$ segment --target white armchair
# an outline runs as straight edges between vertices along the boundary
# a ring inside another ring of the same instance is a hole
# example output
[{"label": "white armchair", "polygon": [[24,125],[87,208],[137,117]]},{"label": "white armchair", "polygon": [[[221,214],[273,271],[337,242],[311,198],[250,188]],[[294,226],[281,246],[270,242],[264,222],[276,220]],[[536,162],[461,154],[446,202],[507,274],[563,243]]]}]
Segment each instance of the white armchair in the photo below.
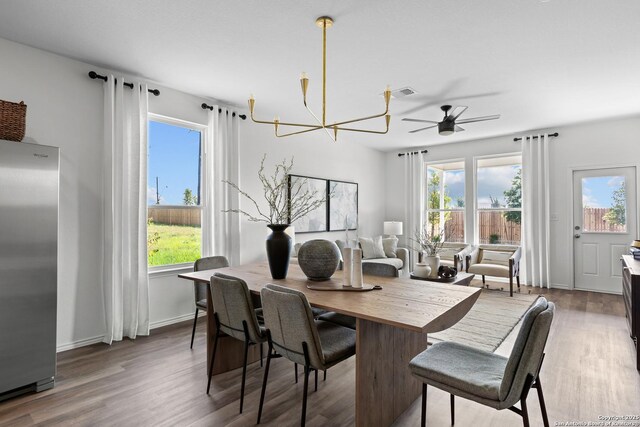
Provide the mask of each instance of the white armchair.
[{"label": "white armchair", "polygon": [[513,296],[513,280],[515,276],[518,288],[520,287],[519,272],[519,266],[521,255],[521,249],[519,246],[503,245],[479,245],[472,250],[466,257],[467,262],[466,267],[468,273],[478,274],[482,276],[483,285],[485,282],[485,276],[489,276],[509,278],[510,290],[510,296]]},{"label": "white armchair", "polygon": [[466,256],[472,252],[473,247],[464,243],[444,242],[442,248],[439,253],[440,259],[440,265],[443,265],[456,268],[460,272],[464,271]]}]

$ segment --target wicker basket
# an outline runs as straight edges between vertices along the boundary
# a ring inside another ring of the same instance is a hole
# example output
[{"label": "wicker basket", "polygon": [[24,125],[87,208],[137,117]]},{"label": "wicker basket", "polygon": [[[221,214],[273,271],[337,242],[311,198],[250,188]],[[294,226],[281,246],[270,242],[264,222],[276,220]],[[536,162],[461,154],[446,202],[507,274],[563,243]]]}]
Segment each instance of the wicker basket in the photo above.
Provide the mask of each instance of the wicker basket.
[{"label": "wicker basket", "polygon": [[0,100],[0,139],[1,139],[19,142],[23,140],[25,132],[26,111],[27,107],[24,102],[16,103]]}]

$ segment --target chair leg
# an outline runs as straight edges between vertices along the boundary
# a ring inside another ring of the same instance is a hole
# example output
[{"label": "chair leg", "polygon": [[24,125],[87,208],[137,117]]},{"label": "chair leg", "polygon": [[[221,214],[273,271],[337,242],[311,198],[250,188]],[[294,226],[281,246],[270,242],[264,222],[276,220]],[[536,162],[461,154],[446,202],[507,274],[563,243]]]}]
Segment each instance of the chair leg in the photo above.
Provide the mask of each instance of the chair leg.
[{"label": "chair leg", "polygon": [[302,407],[301,422],[301,426],[303,427],[305,426],[306,416],[307,398],[310,369],[309,365],[305,365],[304,370],[304,379],[303,398]]},{"label": "chair leg", "polygon": [[216,335],[214,340],[214,344],[213,351],[208,372],[208,377],[207,394],[209,394],[210,389],[210,385],[212,377],[212,373],[214,365],[215,357],[217,348],[218,338],[219,335],[216,331]]},{"label": "chair leg", "polygon": [[315,390],[313,391],[317,392],[318,384],[318,371],[319,370],[315,369]]},{"label": "chair leg", "polygon": [[263,343],[260,343],[260,367],[263,367]]},{"label": "chair leg", "polygon": [[427,384],[423,382],[422,393],[421,423],[421,427],[425,427],[426,425],[426,417],[427,397]]},{"label": "chair leg", "polygon": [[549,427],[549,423],[547,413],[546,407],[545,403],[542,389],[539,377],[536,380],[536,387],[539,400],[543,419],[544,427]]},{"label": "chair leg", "polygon": [[327,375],[327,371],[325,368],[324,373],[324,379],[322,380],[326,381]]},{"label": "chair leg", "polygon": [[192,330],[192,334],[191,339],[190,349],[192,349],[193,345],[196,328],[199,310],[200,309],[196,308],[193,326]]},{"label": "chair leg", "polygon": [[516,280],[518,288],[520,288],[520,278],[518,274],[516,277]]},{"label": "chair leg", "polygon": [[530,427],[529,421],[528,412],[526,401],[526,398],[522,398],[524,399],[521,399],[521,409],[523,421],[523,426],[526,427]]},{"label": "chair leg", "polygon": [[261,415],[263,407],[264,400],[266,389],[270,363],[272,356],[272,349],[270,344],[267,357],[265,369],[263,382],[259,406],[259,410],[257,420],[257,424],[260,424]]},{"label": "chair leg", "polygon": [[452,394],[450,394],[450,400],[451,418],[451,425],[454,425],[455,423],[455,396]]},{"label": "chair leg", "polygon": [[244,348],[244,357],[243,368],[241,386],[240,410],[240,414],[242,414],[243,407],[244,395],[246,376],[247,361],[248,357],[249,342],[245,339]]},{"label": "chair leg", "polygon": [[510,293],[510,297],[514,296],[513,295],[513,276],[510,275],[509,278]]},{"label": "chair leg", "polygon": [[485,275],[482,275],[482,283],[485,284],[486,282]]},{"label": "chair leg", "polygon": [[294,368],[295,382],[297,385],[298,381],[298,367],[297,363],[294,363]]}]

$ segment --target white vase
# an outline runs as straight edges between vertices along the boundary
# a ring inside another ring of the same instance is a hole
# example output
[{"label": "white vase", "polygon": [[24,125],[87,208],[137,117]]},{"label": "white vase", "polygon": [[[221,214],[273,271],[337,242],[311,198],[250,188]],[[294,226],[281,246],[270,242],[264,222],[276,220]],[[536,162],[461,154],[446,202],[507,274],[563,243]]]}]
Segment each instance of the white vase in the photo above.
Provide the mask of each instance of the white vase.
[{"label": "white vase", "polygon": [[413,274],[414,276],[422,278],[427,278],[430,276],[431,270],[430,266],[423,262],[418,262],[420,263],[417,263],[414,269]]},{"label": "white vase", "polygon": [[439,255],[435,255],[431,256],[425,256],[424,258],[424,262],[429,266],[431,270],[430,273],[429,278],[437,278],[438,276],[438,270],[440,266],[440,259]]}]

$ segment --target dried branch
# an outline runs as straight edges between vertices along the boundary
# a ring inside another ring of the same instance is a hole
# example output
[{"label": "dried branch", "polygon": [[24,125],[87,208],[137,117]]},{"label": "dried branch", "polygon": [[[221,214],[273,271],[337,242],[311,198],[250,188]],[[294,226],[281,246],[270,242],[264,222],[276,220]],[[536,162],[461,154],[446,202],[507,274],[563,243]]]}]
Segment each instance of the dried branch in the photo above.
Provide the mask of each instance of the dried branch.
[{"label": "dried branch", "polygon": [[[252,202],[258,214],[253,215],[243,210],[237,209],[226,210],[223,212],[230,212],[245,215],[251,222],[265,222],[269,224],[285,224],[292,223],[307,215],[327,202],[327,195],[316,190],[312,192],[309,188],[307,179],[291,181],[291,189],[289,189],[289,177],[294,165],[293,157],[288,163],[286,159],[276,165],[273,174],[267,177],[264,164],[266,157],[266,153],[262,159],[258,173],[258,178],[263,188],[263,195],[268,207],[268,213],[262,211],[256,200],[247,193],[239,188],[236,184],[225,180],[223,182],[235,190],[241,195]],[[329,197],[333,196],[335,187],[329,192]]]}]

